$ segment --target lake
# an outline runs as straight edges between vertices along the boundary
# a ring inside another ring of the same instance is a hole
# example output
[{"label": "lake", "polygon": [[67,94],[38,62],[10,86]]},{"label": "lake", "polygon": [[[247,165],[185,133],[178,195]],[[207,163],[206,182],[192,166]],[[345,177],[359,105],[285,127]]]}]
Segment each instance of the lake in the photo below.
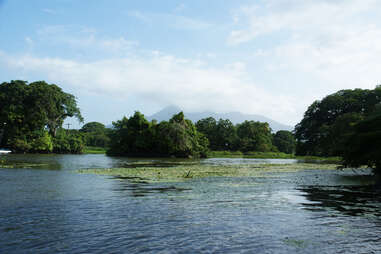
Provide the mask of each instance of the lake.
[{"label": "lake", "polygon": [[[187,180],[183,182],[159,183],[134,182],[116,177],[77,173],[78,169],[120,167],[142,160],[98,155],[0,155],[11,163],[31,163],[30,168],[0,168],[0,253],[320,253],[381,253],[381,187],[370,178],[367,170],[307,170],[283,173],[269,173],[264,177],[211,177]],[[204,164],[223,165],[228,164],[299,163],[295,160],[221,159],[205,159],[198,162]],[[145,162],[161,162],[161,160],[146,159]]]}]

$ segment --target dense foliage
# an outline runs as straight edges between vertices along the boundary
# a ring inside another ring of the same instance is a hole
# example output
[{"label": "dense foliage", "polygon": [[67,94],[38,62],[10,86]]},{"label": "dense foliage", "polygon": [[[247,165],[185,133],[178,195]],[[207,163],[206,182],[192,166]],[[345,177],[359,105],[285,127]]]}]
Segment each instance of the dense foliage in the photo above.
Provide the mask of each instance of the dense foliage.
[{"label": "dense foliage", "polygon": [[343,150],[343,162],[344,166],[349,167],[359,167],[363,165],[376,169],[376,173],[381,173],[381,110],[379,110],[367,118],[359,122],[354,126],[354,130],[348,137],[345,141],[345,147]]},{"label": "dense foliage", "polygon": [[57,134],[56,135],[53,139],[53,153],[68,154],[79,154],[83,152],[85,144],[83,140],[83,136],[81,134],[78,130],[66,130],[61,128],[57,130]]},{"label": "dense foliage", "polygon": [[32,152],[47,153],[55,150],[55,141],[57,137],[57,131],[62,125],[64,121],[67,117],[76,117],[79,121],[83,121],[79,108],[77,106],[75,97],[73,95],[63,92],[61,88],[56,85],[47,83],[43,81],[34,82],[29,84],[25,81],[15,80],[17,81],[5,82],[0,85],[0,127],[3,133],[0,146],[7,147],[17,152]]},{"label": "dense foliage", "polygon": [[86,146],[99,147],[107,147],[110,141],[109,135],[110,133],[110,129],[107,129],[104,124],[97,122],[89,122],[82,126],[81,130],[80,131],[82,135]]},{"label": "dense foliage", "polygon": [[329,95],[320,101],[315,101],[306,111],[302,120],[295,128],[295,136],[297,140],[297,146],[296,151],[298,155],[336,156],[342,153],[345,146],[343,142],[353,131],[355,124],[374,112],[375,108],[381,101],[381,87],[377,87],[373,90],[353,89],[355,90],[342,90],[336,93]]},{"label": "dense foliage", "polygon": [[214,118],[210,117],[199,120],[196,124],[197,130],[204,134],[208,139],[210,143],[210,149],[216,151],[238,151],[247,152],[251,151],[264,152],[277,151],[278,149],[273,144],[273,139],[269,125],[266,123],[251,121],[246,121],[240,124],[233,125],[230,120],[221,119],[217,122]]},{"label": "dense foliage", "polygon": [[236,150],[238,139],[236,128],[230,120],[226,119],[221,119],[217,122],[213,117],[209,117],[199,120],[195,125],[197,130],[204,134],[208,138],[210,146],[209,145],[210,149],[215,151],[222,150]]},{"label": "dense foliage", "polygon": [[274,146],[276,146],[280,153],[281,152],[289,154],[293,154],[295,152],[296,144],[295,138],[291,131],[281,130],[274,134],[273,138],[273,142]]},{"label": "dense foliage", "polygon": [[186,157],[205,157],[208,150],[208,141],[196,128],[190,120],[185,119],[182,112],[173,116],[169,121],[163,121],[159,123],[155,121],[149,122],[145,119],[144,115],[139,112],[135,112],[133,116],[129,118],[125,117],[117,122],[113,122],[113,130],[111,134],[110,149],[106,152],[111,155],[149,156],[163,156]]}]

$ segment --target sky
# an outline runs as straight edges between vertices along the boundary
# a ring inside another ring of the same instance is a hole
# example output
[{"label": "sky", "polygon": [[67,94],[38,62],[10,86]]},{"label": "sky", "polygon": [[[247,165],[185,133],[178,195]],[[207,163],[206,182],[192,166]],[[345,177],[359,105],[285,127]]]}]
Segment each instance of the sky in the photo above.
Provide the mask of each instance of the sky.
[{"label": "sky", "polygon": [[[342,89],[372,89],[381,82],[381,1],[377,0],[193,0],[186,1],[168,0],[80,0],[0,0],[0,82],[22,79],[30,82],[42,80],[59,85],[64,91],[75,95],[86,122],[97,121],[106,124],[131,115],[137,110],[149,116],[169,105],[175,105],[188,112],[211,111],[222,113],[236,111],[248,114],[260,114],[289,125],[298,124],[310,103]],[[74,127],[81,126],[73,120]]]}]

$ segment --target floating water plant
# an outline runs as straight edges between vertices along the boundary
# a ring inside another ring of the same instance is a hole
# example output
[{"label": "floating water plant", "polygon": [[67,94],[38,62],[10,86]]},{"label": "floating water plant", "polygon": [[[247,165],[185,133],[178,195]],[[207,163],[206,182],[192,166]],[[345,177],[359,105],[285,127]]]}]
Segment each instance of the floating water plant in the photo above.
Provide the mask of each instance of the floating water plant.
[{"label": "floating water plant", "polygon": [[86,169],[78,170],[79,173],[94,174],[106,175],[131,178],[137,181],[162,182],[178,182],[196,178],[213,177],[273,177],[277,175],[273,173],[282,173],[316,169],[321,170],[335,170],[337,165],[329,164],[315,164],[301,163],[299,164],[258,164],[254,165],[250,164],[228,165],[191,164],[161,167],[145,165],[142,167],[135,167],[131,166],[123,168],[91,169]]}]

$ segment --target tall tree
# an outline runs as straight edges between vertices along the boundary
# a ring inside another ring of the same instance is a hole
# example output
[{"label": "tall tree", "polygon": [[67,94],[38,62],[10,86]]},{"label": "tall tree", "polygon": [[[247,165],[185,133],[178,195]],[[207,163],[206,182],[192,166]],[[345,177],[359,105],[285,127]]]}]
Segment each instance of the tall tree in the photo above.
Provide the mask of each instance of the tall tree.
[{"label": "tall tree", "polygon": [[196,130],[196,128],[190,120],[185,119],[182,112],[173,116],[169,122],[165,121],[159,123],[153,122],[148,122],[141,113],[135,112],[134,116],[129,119],[125,117],[123,119],[113,123],[114,125],[110,148],[107,154],[116,155],[153,156],[197,157],[202,157],[206,156],[208,143],[206,138]]},{"label": "tall tree", "polygon": [[109,136],[110,129],[107,129],[104,124],[97,122],[89,122],[82,126],[80,130],[80,132],[84,137],[85,144],[88,146],[93,146],[104,147],[108,146],[110,140],[108,134]]},{"label": "tall tree", "polygon": [[364,120],[360,121],[354,126],[354,130],[352,134],[345,140],[345,147],[342,152],[343,158],[343,163],[345,167],[359,167],[364,165],[374,169],[377,174],[381,174],[381,110],[379,110]]},{"label": "tall tree", "polygon": [[[77,106],[75,96],[64,92],[56,85],[47,83],[43,81],[34,82],[30,84],[25,81],[17,80],[0,84],[0,129],[4,130],[2,145],[22,151],[28,151],[34,147],[37,147],[36,151],[41,149],[41,144],[46,144],[46,149],[51,150],[49,142],[44,132],[46,128],[51,136],[55,136],[57,128],[61,127],[64,120],[68,117],[76,117],[78,120],[83,121],[79,108]],[[38,140],[39,144],[33,145]]]},{"label": "tall tree", "polygon": [[265,152],[273,150],[271,130],[268,123],[257,122],[253,121],[246,121],[237,125],[237,134],[240,140],[240,150],[244,152],[253,151],[258,151]]},{"label": "tall tree", "polygon": [[381,102],[381,87],[379,86],[372,90],[355,89],[353,90],[342,90],[336,93],[327,96],[320,101],[316,101],[307,109],[301,122],[296,125],[295,130],[295,136],[297,140],[297,154],[302,155],[320,155],[324,156],[331,155],[338,155],[331,148],[337,146],[336,139],[332,139],[332,126],[334,126],[337,119],[345,114],[354,113],[364,116],[371,114],[374,111],[375,105]]},{"label": "tall tree", "polygon": [[56,134],[57,128],[61,127],[64,121],[68,117],[73,117],[77,118],[81,122],[83,122],[83,118],[77,105],[76,99],[73,95],[63,92],[61,88],[54,84],[48,84],[44,81],[37,81],[39,82],[34,82],[29,85],[30,89],[31,89],[30,94],[28,101],[31,105],[28,108],[28,114],[35,115],[39,114],[34,119],[42,119],[48,128],[50,133],[54,137]]},{"label": "tall tree", "polygon": [[293,136],[292,132],[284,130],[280,130],[274,135],[273,139],[273,143],[278,149],[281,152],[289,154],[293,154],[295,151],[296,143],[294,135]]}]

